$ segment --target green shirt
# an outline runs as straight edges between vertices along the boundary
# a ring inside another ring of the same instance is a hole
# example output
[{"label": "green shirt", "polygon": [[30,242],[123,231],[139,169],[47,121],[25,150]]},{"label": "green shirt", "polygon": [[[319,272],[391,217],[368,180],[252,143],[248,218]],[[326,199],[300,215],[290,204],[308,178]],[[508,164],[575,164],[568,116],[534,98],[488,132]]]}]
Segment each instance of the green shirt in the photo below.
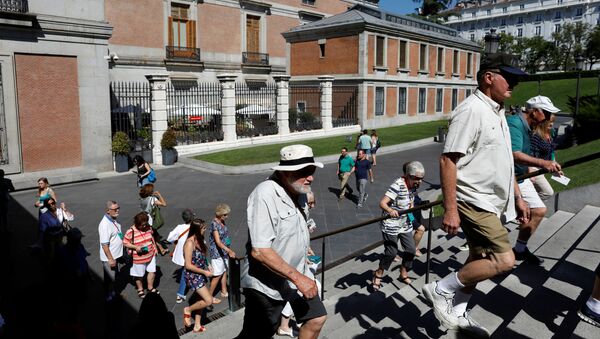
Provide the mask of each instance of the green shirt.
[{"label": "green shirt", "polygon": [[339,161],[338,159],[340,173],[351,172],[352,168],[354,167],[355,163],[351,156],[347,155],[345,156],[340,156]]},{"label": "green shirt", "polygon": [[[515,152],[521,152],[525,154],[530,155],[530,142],[531,130],[527,122],[523,119],[522,114],[515,114],[517,115],[508,116],[506,120],[509,128],[511,141],[512,151]],[[528,173],[527,172],[528,165],[517,164],[515,160],[515,175],[518,176]]]}]

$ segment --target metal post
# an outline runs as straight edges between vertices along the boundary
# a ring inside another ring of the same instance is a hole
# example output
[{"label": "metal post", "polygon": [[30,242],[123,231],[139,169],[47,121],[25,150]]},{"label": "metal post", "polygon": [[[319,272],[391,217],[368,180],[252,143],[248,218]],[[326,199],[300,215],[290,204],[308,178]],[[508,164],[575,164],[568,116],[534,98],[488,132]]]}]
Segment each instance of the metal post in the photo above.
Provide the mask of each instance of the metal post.
[{"label": "metal post", "polygon": [[230,285],[228,301],[229,301],[229,311],[234,312],[241,308],[241,286],[240,281],[241,277],[240,266],[241,259],[229,257],[229,285]]},{"label": "metal post", "polygon": [[541,80],[542,79],[538,78],[538,95],[541,95]]},{"label": "metal post", "polygon": [[432,229],[433,211],[433,207],[430,207],[429,215],[428,228],[427,244],[426,265],[426,271],[425,284],[429,283],[430,263],[431,248],[432,234]]},{"label": "metal post", "polygon": [[573,144],[577,146],[576,133],[576,119],[578,112],[579,114],[580,94],[580,86],[581,70],[578,70],[577,76],[576,93],[576,102],[575,111],[573,115]]},{"label": "metal post", "polygon": [[554,204],[554,212],[555,214],[558,210],[559,206],[559,192],[557,192],[555,193]]},{"label": "metal post", "polygon": [[322,238],[322,259],[321,282],[321,300],[324,300],[325,282],[325,238]]}]

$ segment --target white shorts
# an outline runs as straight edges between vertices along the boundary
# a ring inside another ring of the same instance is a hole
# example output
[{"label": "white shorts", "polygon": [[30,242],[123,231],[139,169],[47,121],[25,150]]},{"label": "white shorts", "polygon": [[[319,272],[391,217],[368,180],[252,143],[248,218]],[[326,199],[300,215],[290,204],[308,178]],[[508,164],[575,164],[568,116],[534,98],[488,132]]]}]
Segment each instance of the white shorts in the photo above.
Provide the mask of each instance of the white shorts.
[{"label": "white shorts", "polygon": [[519,187],[524,200],[528,203],[530,209],[540,208],[544,208],[546,207],[539,195],[533,184],[529,179],[525,179],[522,183],[519,183]]},{"label": "white shorts", "polygon": [[143,277],[147,271],[148,272],[152,273],[156,272],[156,256],[154,256],[150,262],[142,264],[132,264],[132,266],[130,270],[130,275],[133,277]]},{"label": "white shorts", "polygon": [[228,267],[226,266],[228,265],[223,258],[219,258],[217,259],[211,259],[210,263],[213,269],[213,276],[219,276],[225,273]]}]

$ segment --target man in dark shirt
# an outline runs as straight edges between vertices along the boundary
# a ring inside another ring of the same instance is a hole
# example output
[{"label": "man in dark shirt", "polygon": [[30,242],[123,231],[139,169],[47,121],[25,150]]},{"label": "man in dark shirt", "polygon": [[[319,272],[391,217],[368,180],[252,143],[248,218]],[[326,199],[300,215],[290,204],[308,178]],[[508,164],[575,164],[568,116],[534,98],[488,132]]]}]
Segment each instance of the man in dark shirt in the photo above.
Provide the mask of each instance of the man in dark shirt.
[{"label": "man in dark shirt", "polygon": [[368,195],[365,190],[368,178],[373,183],[373,175],[371,162],[366,158],[365,150],[361,149],[358,152],[357,160],[355,165],[356,185],[359,192],[357,208],[361,208],[368,197]]}]

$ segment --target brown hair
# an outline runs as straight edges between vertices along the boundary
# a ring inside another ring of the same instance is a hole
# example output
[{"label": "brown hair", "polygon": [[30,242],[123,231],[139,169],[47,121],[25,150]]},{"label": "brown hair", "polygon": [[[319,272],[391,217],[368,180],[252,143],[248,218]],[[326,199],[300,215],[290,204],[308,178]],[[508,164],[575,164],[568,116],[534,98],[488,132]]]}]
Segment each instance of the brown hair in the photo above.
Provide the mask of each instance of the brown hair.
[{"label": "brown hair", "polygon": [[190,225],[189,234],[190,237],[195,237],[197,243],[199,244],[201,252],[206,255],[207,249],[205,242],[204,232],[206,227],[206,222],[202,219],[194,219],[191,223]]},{"label": "brown hair", "polygon": [[140,190],[139,195],[141,198],[145,198],[152,195],[152,194],[154,190],[154,185],[150,183],[149,184],[145,184]]},{"label": "brown hair", "polygon": [[137,229],[143,232],[147,231],[147,230],[150,226],[149,227],[148,222],[149,218],[146,212],[140,212],[134,216],[134,224]]},{"label": "brown hair", "polygon": [[[38,179],[37,182],[38,184],[41,181],[45,183],[45,184],[49,186],[49,183],[47,178],[46,177],[42,177]],[[42,191],[43,190],[38,187],[38,194],[41,194]]]}]

